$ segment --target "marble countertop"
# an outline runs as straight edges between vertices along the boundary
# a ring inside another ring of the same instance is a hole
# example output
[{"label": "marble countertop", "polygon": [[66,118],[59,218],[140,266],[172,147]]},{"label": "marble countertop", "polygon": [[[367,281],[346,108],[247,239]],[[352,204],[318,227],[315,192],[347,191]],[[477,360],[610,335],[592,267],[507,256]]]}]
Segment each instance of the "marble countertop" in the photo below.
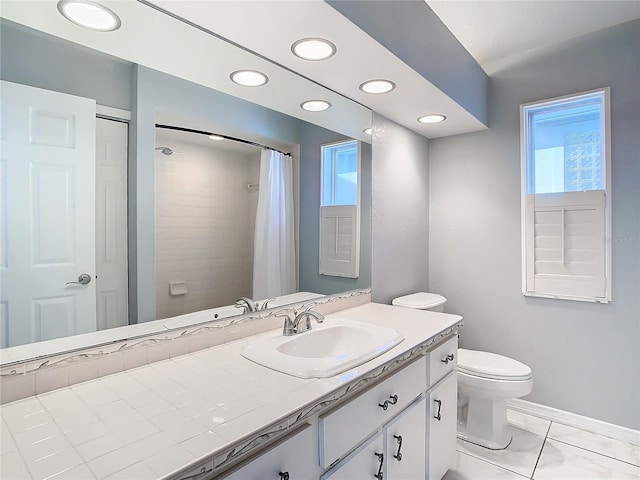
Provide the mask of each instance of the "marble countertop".
[{"label": "marble countertop", "polygon": [[218,469],[272,436],[281,434],[355,389],[365,380],[378,375],[416,354],[462,323],[461,316],[370,303],[328,315],[326,321],[343,318],[395,328],[405,337],[404,341],[384,354],[351,370],[327,379],[301,379],[268,369],[242,357],[239,352],[253,337],[177,357],[21,400],[1,406],[0,475],[3,479],[134,479],[180,478],[189,474],[190,469]]}]

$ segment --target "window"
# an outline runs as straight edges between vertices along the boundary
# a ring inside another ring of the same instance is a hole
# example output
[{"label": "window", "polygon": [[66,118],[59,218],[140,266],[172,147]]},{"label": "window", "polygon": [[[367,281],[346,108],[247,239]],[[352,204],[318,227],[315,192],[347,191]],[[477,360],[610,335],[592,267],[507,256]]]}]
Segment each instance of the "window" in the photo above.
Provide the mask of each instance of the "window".
[{"label": "window", "polygon": [[588,301],[606,302],[610,300],[610,243],[606,241],[610,234],[610,200],[609,107],[609,88],[576,95],[521,105],[523,276],[523,291],[525,295]]},{"label": "window", "polygon": [[321,195],[320,220],[319,274],[355,278],[359,277],[359,169],[360,163],[358,142],[354,140],[330,144],[321,147]]},{"label": "window", "polygon": [[321,205],[325,206],[330,205],[357,205],[358,201],[358,144],[356,140],[321,146],[322,166],[322,196]]}]

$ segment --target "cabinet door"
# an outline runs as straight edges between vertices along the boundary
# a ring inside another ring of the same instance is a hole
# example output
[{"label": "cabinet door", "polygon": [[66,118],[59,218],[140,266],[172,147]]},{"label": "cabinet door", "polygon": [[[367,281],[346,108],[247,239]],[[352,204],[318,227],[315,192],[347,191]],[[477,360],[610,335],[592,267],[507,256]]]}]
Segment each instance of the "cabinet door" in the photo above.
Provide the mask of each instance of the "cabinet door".
[{"label": "cabinet door", "polygon": [[388,425],[384,429],[386,451],[385,462],[387,466],[387,473],[385,477],[389,480],[417,480],[426,478],[426,398],[422,397],[408,408]]},{"label": "cabinet door", "polygon": [[320,480],[355,480],[376,478],[383,480],[384,476],[384,468],[387,461],[387,456],[383,451],[384,444],[382,433],[377,433],[335,467],[322,476]]},{"label": "cabinet door", "polygon": [[429,392],[428,419],[428,464],[429,480],[440,480],[451,466],[455,465],[456,449],[457,403],[457,374],[454,370]]}]

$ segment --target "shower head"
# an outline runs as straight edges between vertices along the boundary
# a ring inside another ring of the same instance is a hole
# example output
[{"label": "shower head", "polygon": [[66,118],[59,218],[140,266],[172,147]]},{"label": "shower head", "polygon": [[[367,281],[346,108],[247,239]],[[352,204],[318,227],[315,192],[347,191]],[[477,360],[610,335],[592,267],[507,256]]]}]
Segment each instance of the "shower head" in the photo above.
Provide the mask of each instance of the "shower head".
[{"label": "shower head", "polygon": [[167,156],[169,156],[173,154],[174,152],[171,148],[167,147],[155,147],[155,151],[158,151],[163,154]]}]

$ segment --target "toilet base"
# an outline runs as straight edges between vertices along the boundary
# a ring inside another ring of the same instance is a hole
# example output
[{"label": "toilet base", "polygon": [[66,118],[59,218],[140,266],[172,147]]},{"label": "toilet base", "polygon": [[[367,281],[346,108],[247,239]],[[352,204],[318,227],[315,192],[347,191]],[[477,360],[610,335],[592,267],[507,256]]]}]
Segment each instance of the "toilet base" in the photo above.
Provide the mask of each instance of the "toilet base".
[{"label": "toilet base", "polygon": [[506,449],[513,439],[507,427],[506,399],[465,398],[467,404],[463,407],[466,413],[459,418],[457,437],[461,439],[494,450]]}]

